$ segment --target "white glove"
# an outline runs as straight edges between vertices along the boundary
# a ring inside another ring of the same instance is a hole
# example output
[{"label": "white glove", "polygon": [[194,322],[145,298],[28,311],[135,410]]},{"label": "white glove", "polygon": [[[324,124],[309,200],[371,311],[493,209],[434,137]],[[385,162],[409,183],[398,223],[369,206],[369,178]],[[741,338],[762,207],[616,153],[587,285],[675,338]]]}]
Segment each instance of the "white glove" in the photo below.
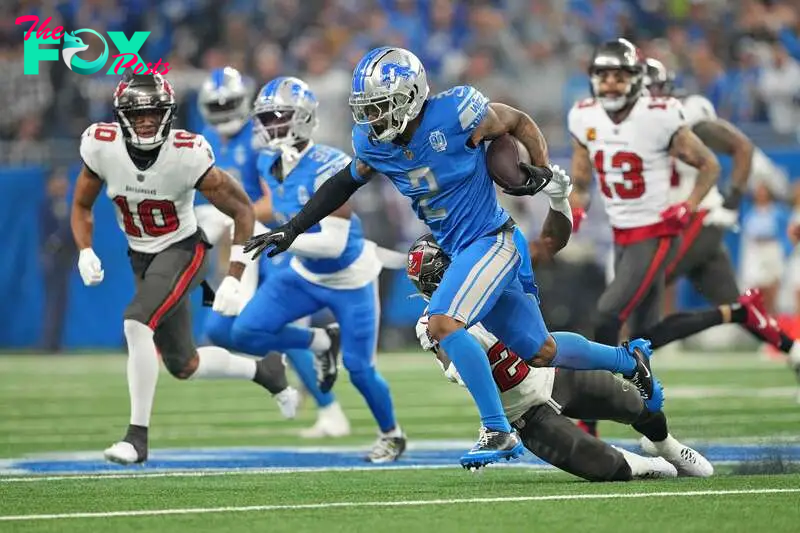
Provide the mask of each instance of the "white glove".
[{"label": "white glove", "polygon": [[232,276],[228,275],[223,280],[216,292],[216,295],[212,307],[213,311],[218,312],[224,316],[236,316],[241,312],[243,298],[241,292],[241,284],[239,280]]},{"label": "white glove", "polygon": [[95,286],[102,282],[104,278],[104,271],[102,268],[101,262],[94,252],[92,248],[84,248],[79,252],[78,266],[79,272],[83,281],[86,286]]},{"label": "white glove", "polygon": [[427,314],[423,314],[418,321],[415,328],[417,337],[423,350],[428,351],[434,350],[437,347],[438,343],[430,337],[428,330],[428,324],[429,318]]},{"label": "white glove", "polygon": [[551,181],[548,184],[543,190],[546,195],[550,197],[551,200],[558,201],[567,199],[572,191],[572,180],[565,170],[556,165],[551,164],[550,168],[553,174]]},{"label": "white glove", "polygon": [[713,209],[708,213],[703,221],[704,225],[710,225],[717,226],[729,229],[735,232],[739,232],[739,227],[738,223],[739,215],[738,211],[729,209],[720,206],[719,208]]}]

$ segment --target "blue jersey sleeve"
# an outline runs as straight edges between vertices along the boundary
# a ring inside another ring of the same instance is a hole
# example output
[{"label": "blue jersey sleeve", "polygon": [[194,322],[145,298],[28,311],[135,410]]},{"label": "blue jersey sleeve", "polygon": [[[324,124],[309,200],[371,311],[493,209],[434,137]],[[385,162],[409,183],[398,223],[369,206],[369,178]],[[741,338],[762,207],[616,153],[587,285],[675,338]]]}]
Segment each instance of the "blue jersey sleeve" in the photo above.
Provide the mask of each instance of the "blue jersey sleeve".
[{"label": "blue jersey sleeve", "polygon": [[352,147],[354,156],[350,164],[350,169],[351,175],[356,182],[361,183],[365,183],[369,178],[360,176],[357,170],[357,163],[360,161],[365,164],[370,165],[369,160],[369,153],[371,145],[367,133],[357,125],[352,128]]},{"label": "blue jersey sleeve", "polygon": [[247,160],[248,170],[242,173],[242,184],[245,191],[252,202],[255,202],[263,196],[260,179],[260,170],[258,166],[259,154],[250,153]]},{"label": "blue jersey sleeve", "polygon": [[457,86],[441,94],[440,97],[452,100],[455,110],[454,116],[457,116],[458,125],[456,127],[456,132],[471,135],[474,130],[481,122],[488,111],[489,101],[480,91],[471,86]]},{"label": "blue jersey sleeve", "polygon": [[325,162],[317,168],[313,188],[315,193],[326,181],[351,164],[352,158],[348,155],[336,149],[330,148],[330,154]]}]

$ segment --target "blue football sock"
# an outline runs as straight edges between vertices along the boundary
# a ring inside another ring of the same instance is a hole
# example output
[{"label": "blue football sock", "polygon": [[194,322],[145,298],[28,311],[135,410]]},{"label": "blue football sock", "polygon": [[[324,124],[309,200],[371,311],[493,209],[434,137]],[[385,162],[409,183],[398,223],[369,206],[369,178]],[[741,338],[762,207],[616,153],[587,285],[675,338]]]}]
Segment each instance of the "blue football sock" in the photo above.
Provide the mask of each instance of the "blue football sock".
[{"label": "blue football sock", "polygon": [[551,366],[555,366],[579,370],[608,370],[615,373],[630,374],[635,368],[635,361],[625,348],[609,346],[593,342],[580,335],[569,332],[556,332],[551,334],[557,343],[557,352]]},{"label": "blue football sock", "polygon": [[351,382],[362,395],[379,426],[380,430],[385,433],[395,428],[396,423],[390,391],[387,383],[374,367],[369,367],[354,371],[349,372]]},{"label": "blue football sock", "polygon": [[291,364],[305,387],[313,397],[318,407],[325,407],[331,404],[335,401],[335,396],[332,392],[322,393],[319,389],[317,382],[317,376],[314,364],[314,356],[312,352],[308,350],[287,350],[286,354]]},{"label": "blue football sock", "polygon": [[483,425],[490,429],[511,432],[511,427],[504,413],[498,390],[492,376],[491,369],[485,352],[477,340],[470,335],[466,329],[462,328],[441,339],[440,344],[456,367],[477,406]]}]

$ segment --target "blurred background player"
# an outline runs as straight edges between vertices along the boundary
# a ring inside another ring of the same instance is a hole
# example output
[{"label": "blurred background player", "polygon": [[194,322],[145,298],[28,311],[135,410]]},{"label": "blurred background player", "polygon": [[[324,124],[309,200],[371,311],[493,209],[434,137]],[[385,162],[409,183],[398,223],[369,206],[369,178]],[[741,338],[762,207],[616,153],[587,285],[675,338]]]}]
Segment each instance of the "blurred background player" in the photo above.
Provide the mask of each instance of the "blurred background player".
[{"label": "blurred background player", "polygon": [[[202,86],[198,96],[198,105],[206,125],[202,133],[215,152],[218,165],[240,182],[254,205],[256,233],[266,231],[266,225],[273,221],[271,193],[258,168],[259,147],[263,147],[261,136],[254,136],[251,115],[254,91],[251,80],[246,79],[231,66],[214,70]],[[286,354],[309,392],[320,408],[320,419],[315,426],[301,431],[302,437],[337,437],[349,434],[349,424],[333,394],[319,391],[313,366],[313,354],[307,350],[288,350]],[[234,221],[199,196],[195,208],[199,224],[214,245],[221,244],[228,240]],[[258,261],[248,261],[241,284],[243,306],[251,299],[259,284],[268,282],[270,273],[289,264],[285,261],[270,261],[264,258]],[[208,317],[205,330],[209,340],[216,345],[232,349],[231,333],[234,317],[212,312]],[[283,412],[294,413],[299,399],[292,388],[276,396],[276,401]],[[255,356],[263,356],[265,352],[249,354]]]},{"label": "blurred background player", "polygon": [[161,75],[126,75],[114,92],[115,123],[96,123],[87,128],[81,139],[80,153],[83,164],[76,186],[71,215],[72,230],[79,253],[78,268],[85,285],[97,285],[105,278],[101,263],[92,248],[93,221],[92,208],[104,185],[116,208],[120,228],[126,235],[137,290],[125,313],[124,332],[128,347],[127,377],[131,404],[130,424],[123,439],[104,451],[107,460],[124,464],[144,462],[148,455],[148,431],[158,373],[158,353],[170,373],[178,379],[228,378],[254,381],[276,395],[288,389],[280,358],[268,357],[258,361],[234,355],[221,347],[194,347],[188,294],[202,282],[208,265],[207,243],[196,221],[193,206],[195,191],[199,190],[212,204],[234,221],[234,235],[227,280],[217,292],[213,308],[224,314],[239,310],[239,283],[246,261],[241,245],[252,233],[254,220],[252,206],[240,185],[216,165],[213,151],[202,136],[171,128],[176,106],[173,88]]},{"label": "blurred background player", "polygon": [[[380,429],[380,436],[366,458],[375,463],[396,461],[406,449],[406,438],[395,417],[389,386],[375,368],[380,310],[377,281],[382,265],[376,244],[364,239],[360,220],[349,205],[344,205],[294,242],[290,250],[294,255],[287,268],[280,269],[263,285],[234,322],[232,332],[233,345],[251,354],[270,350],[311,349],[323,357],[318,388],[324,393],[329,392],[336,377],[340,345],[343,353],[343,362],[353,384],[365,400]],[[271,190],[274,216],[278,223],[284,223],[302,208],[328,179],[350,163],[351,158],[337,149],[313,143],[312,135],[317,123],[316,112],[317,100],[306,84],[298,78],[280,77],[266,84],[259,93],[254,109],[256,133],[265,147],[259,157],[259,170]],[[328,327],[311,329],[290,324],[327,307],[339,323]],[[331,402],[321,410],[317,425],[320,432],[328,431],[326,427],[347,424],[337,403]],[[305,379],[311,380],[313,361],[307,358],[303,363]]]},{"label": "blurred background player", "polygon": [[[460,459],[464,468],[475,468],[522,453],[522,448],[505,415],[482,348],[464,329],[477,320],[531,360],[579,368],[605,368],[626,373],[648,399],[654,393],[646,354],[637,348],[602,346],[572,333],[549,335],[536,302],[527,296],[518,278],[520,258],[515,241],[515,223],[499,204],[486,165],[484,142],[510,132],[527,148],[535,165],[520,163],[528,182],[505,190],[508,195],[535,195],[559,172],[558,181],[569,183],[569,176],[549,164],[546,143],[538,127],[528,115],[504,104],[492,104],[475,88],[463,85],[430,97],[425,68],[414,54],[401,48],[381,47],[366,53],[354,70],[350,105],[356,125],[353,129],[353,145],[356,157],[348,169],[339,170],[293,218],[272,233],[252,238],[245,250],[267,251],[270,257],[290,248],[292,242],[328,215],[341,207],[358,189],[378,173],[386,175],[402,194],[410,198],[418,217],[425,222],[454,262],[431,301],[430,334],[453,354],[459,354],[461,373],[478,407],[482,423],[478,443]],[[567,218],[567,236],[571,227],[571,219]]]},{"label": "blurred background player", "polygon": [[[718,179],[719,165],[712,152],[686,127],[680,102],[643,96],[644,64],[639,51],[626,39],[618,39],[600,45],[595,52],[589,71],[594,98],[578,102],[569,113],[569,129],[573,138],[572,171],[575,187],[572,203],[579,207],[586,205],[593,172],[597,173],[599,185],[613,230],[615,246],[614,279],[598,301],[594,338],[599,342],[617,343],[622,325],[628,321],[633,337],[659,322],[661,313],[665,268],[678,246],[674,239],[688,223],[692,214]],[[670,206],[669,194],[672,156],[699,170],[697,180],[688,198]]]},{"label": "blurred background player", "polygon": [[[743,223],[744,243],[752,242],[751,249],[745,243],[744,252],[750,266],[743,275],[745,285],[772,286],[780,279],[784,262],[780,227],[785,226],[770,216],[780,211],[770,200],[769,189],[758,178],[772,169],[764,163],[766,156],[756,157],[757,150],[743,132],[729,122],[718,117],[713,104],[702,95],[693,94],[680,96],[686,123],[703,143],[715,152],[730,155],[733,163],[727,192],[723,195],[715,184],[703,200],[683,232],[679,250],[666,267],[666,281],[669,285],[685,275],[706,299],[717,306],[738,301],[746,306],[747,318],[742,325],[757,337],[800,360],[800,345],[783,332],[772,315],[774,311],[775,291],[771,289],[769,301],[773,305],[766,305],[759,289],[749,289],[740,297],[735,268],[724,243],[724,231],[738,226],[740,205],[751,175],[755,181],[755,208]],[[658,60],[647,58],[646,65],[645,88],[656,97],[671,97],[676,93],[674,83],[675,75]],[[672,202],[681,202],[688,198],[697,178],[697,169],[676,159],[673,169],[670,196]],[[770,235],[772,239],[771,244],[763,244]],[[768,282],[760,283],[765,276]]]},{"label": "blurred background player", "polygon": [[[660,407],[649,407],[634,389],[608,371],[577,371],[569,369],[540,368],[530,367],[478,323],[467,329],[485,349],[507,415],[520,435],[527,449],[550,464],[590,481],[628,481],[632,479],[681,476],[708,477],[713,474],[713,466],[695,450],[682,444],[668,433],[666,417]],[[419,269],[409,270],[409,278],[420,294],[428,301],[451,262],[429,234],[417,239],[408,253],[415,258],[409,265],[419,265]],[[660,457],[648,458],[611,446],[584,432],[567,417],[604,419],[632,425],[642,436],[641,445],[646,452]],[[422,315],[415,329],[422,348],[435,353],[445,375],[450,381],[463,385],[457,369],[445,352],[427,333],[428,315]]]}]

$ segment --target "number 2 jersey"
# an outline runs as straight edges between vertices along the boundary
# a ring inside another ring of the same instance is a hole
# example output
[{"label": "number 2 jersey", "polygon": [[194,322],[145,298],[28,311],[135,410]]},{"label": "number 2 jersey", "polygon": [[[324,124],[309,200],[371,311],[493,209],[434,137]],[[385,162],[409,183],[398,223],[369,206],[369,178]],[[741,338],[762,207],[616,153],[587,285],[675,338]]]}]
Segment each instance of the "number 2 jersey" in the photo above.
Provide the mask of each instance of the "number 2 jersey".
[{"label": "number 2 jersey", "polygon": [[173,244],[194,235],[197,231],[197,223],[193,207],[196,187],[201,179],[215,163],[214,153],[203,137],[183,130],[171,129],[160,149],[156,159],[151,166],[141,171],[131,160],[120,126],[116,123],[95,123],[85,130],[81,138],[80,155],[85,165],[105,182],[107,195],[115,205],[118,223],[126,235],[131,249],[143,253],[158,253]]},{"label": "number 2 jersey", "polygon": [[[618,242],[633,235],[631,242],[662,235],[661,212],[669,206],[673,167],[669,152],[673,136],[686,124],[682,107],[678,100],[671,98],[657,98],[643,95],[638,98],[628,116],[618,124],[613,122],[598,100],[590,99],[576,103],[568,114],[568,129],[575,140],[588,149],[592,164],[599,181],[600,188],[611,225],[615,230],[615,238]],[[636,234],[624,230],[648,228]]]},{"label": "number 2 jersey", "polygon": [[[487,98],[471,86],[458,86],[430,98],[425,104],[421,123],[406,147],[391,143],[378,143],[370,140],[365,129],[357,124],[353,129],[353,147],[355,158],[388,177],[402,194],[409,198],[418,218],[427,224],[438,243],[447,254],[452,257],[478,239],[496,232],[510,217],[499,205],[494,186],[487,169],[484,143],[474,148],[467,143],[475,129],[485,117],[489,104]],[[355,159],[351,166],[352,177],[358,182],[364,179],[357,174]]]}]

